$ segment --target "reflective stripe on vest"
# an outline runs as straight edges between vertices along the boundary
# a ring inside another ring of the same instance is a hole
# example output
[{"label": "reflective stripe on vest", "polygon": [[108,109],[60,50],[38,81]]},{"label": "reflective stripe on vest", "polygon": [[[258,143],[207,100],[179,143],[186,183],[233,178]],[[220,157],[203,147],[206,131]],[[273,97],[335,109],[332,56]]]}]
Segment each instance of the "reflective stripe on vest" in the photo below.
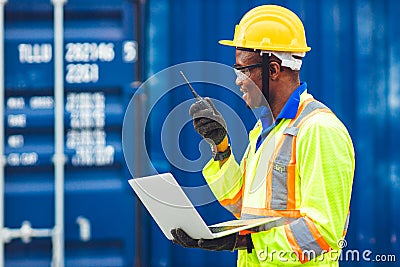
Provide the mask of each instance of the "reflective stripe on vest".
[{"label": "reflective stripe on vest", "polygon": [[344,237],[346,236],[349,224],[350,216],[350,210],[347,215],[345,225],[342,236]]},{"label": "reflective stripe on vest", "polygon": [[243,186],[242,189],[233,197],[235,198],[220,201],[221,205],[223,206],[233,214],[236,218],[240,218],[241,211],[242,205],[242,196]]},{"label": "reflective stripe on vest", "polygon": [[326,106],[315,100],[305,104],[305,108],[302,104],[304,108],[300,107],[298,114],[294,120],[286,128],[283,133],[283,142],[273,162],[272,173],[270,208],[276,210],[295,210],[295,184],[296,144],[296,138],[300,126],[305,120],[321,110],[330,112]]},{"label": "reflective stripe on vest", "polygon": [[307,217],[303,217],[298,219],[294,222],[290,224],[284,226],[286,235],[290,245],[293,251],[294,251],[302,264],[322,254],[323,253],[328,252],[332,249],[322,236],[315,226],[311,219]]}]

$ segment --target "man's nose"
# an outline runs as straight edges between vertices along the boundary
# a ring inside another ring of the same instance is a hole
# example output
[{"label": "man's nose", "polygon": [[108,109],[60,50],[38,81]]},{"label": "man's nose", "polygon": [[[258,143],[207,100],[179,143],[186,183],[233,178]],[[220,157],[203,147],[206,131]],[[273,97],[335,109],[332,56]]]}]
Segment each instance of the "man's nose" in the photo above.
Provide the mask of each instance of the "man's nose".
[{"label": "man's nose", "polygon": [[236,77],[235,83],[237,84],[235,85],[241,86],[243,81],[238,78],[240,77]]}]

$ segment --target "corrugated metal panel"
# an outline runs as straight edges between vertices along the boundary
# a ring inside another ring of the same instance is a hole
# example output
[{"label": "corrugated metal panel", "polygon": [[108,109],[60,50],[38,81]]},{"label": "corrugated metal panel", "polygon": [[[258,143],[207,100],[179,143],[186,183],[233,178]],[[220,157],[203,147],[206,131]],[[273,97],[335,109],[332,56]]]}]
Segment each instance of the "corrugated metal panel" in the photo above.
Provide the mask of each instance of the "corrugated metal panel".
[{"label": "corrugated metal panel", "polygon": [[[393,0],[380,1],[362,0],[349,1],[343,0],[303,1],[239,1],[225,0],[183,1],[152,0],[148,2],[149,26],[148,76],[175,64],[189,61],[206,60],[218,62],[230,65],[234,62],[234,50],[217,44],[219,39],[232,38],[234,26],[246,11],[255,6],[268,3],[283,5],[291,9],[300,16],[304,23],[309,44],[313,49],[305,58],[301,76],[309,84],[309,89],[314,96],[327,104],[347,126],[353,139],[357,155],[355,180],[353,190],[350,227],[347,237],[348,249],[357,249],[361,252],[368,249],[372,251],[371,258],[378,254],[397,254],[397,260],[400,260],[400,248],[398,239],[400,227],[396,220],[400,217],[400,208],[396,205],[400,197],[400,154],[397,150],[399,146],[400,123],[400,30],[398,26],[397,17],[400,11],[400,2]],[[180,248],[165,241],[157,226],[153,226],[152,235],[151,266],[234,266],[235,257],[234,253],[216,253]],[[156,130],[163,121],[166,113],[178,104],[190,98],[189,93],[175,93],[168,95],[160,104],[163,108],[165,114],[158,113],[152,114],[152,139],[159,134]],[[181,136],[181,147],[189,157],[198,158],[197,144],[201,140],[193,131],[185,128]],[[243,104],[234,98],[205,86],[198,85],[200,94],[211,96],[229,103],[236,110],[243,110]],[[201,213],[209,222],[230,217],[216,203],[201,208]],[[160,144],[156,140],[152,147],[152,157],[168,167],[168,162],[163,156]],[[201,175],[197,173],[186,174],[171,166],[173,172],[189,178],[188,184],[201,180]],[[363,260],[360,253],[360,262],[343,260],[343,266],[365,266],[372,263]],[[155,85],[149,90],[158,90],[160,85]],[[395,266],[395,263],[385,263],[385,266]],[[252,120],[245,124],[251,128]],[[154,249],[161,244],[163,249]]]},{"label": "corrugated metal panel", "polygon": [[[91,0],[81,1],[70,0],[66,3],[64,15],[64,49],[65,67],[63,75],[65,80],[65,151],[67,158],[65,173],[65,266],[132,266],[134,262],[134,198],[127,181],[130,176],[125,166],[121,142],[121,131],[125,107],[132,91],[131,84],[134,78],[135,59],[128,57],[127,45],[134,46],[134,1],[95,1]],[[5,227],[19,229],[23,221],[30,221],[33,228],[52,228],[54,224],[54,170],[52,158],[54,153],[54,99],[53,94],[54,78],[53,7],[50,1],[9,0],[5,7],[5,24],[6,146],[5,151],[7,159],[5,193]],[[5,245],[5,266],[50,266],[52,258],[52,243],[50,238],[33,238],[27,245],[18,238]],[[90,224],[88,239],[80,235],[80,219],[87,219]],[[16,121],[16,115],[24,119]]]}]

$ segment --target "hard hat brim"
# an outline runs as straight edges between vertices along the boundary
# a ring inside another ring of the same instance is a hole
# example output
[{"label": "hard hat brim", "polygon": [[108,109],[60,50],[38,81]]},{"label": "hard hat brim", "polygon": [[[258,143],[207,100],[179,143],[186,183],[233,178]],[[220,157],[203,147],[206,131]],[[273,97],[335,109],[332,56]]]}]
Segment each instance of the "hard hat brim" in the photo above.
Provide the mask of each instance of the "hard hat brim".
[{"label": "hard hat brim", "polygon": [[235,46],[232,40],[219,40],[219,44],[229,46]]},{"label": "hard hat brim", "polygon": [[289,52],[308,52],[312,49],[309,47],[296,48],[286,47],[278,47],[280,46],[274,47],[270,47],[269,49],[265,50],[265,48],[264,47],[260,47],[256,45],[250,45],[242,46],[235,44],[236,43],[232,40],[221,40],[220,39],[219,44],[223,45],[236,47],[243,48],[258,50],[262,51],[270,51]]}]

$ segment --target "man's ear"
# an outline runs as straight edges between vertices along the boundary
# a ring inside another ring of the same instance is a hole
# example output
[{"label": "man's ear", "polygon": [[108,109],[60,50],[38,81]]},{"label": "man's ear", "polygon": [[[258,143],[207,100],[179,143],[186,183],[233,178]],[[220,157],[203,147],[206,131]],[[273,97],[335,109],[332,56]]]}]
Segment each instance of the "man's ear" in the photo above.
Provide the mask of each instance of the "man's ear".
[{"label": "man's ear", "polygon": [[281,71],[280,65],[276,62],[271,62],[269,66],[270,75],[270,79],[272,80],[276,80],[278,76]]}]

